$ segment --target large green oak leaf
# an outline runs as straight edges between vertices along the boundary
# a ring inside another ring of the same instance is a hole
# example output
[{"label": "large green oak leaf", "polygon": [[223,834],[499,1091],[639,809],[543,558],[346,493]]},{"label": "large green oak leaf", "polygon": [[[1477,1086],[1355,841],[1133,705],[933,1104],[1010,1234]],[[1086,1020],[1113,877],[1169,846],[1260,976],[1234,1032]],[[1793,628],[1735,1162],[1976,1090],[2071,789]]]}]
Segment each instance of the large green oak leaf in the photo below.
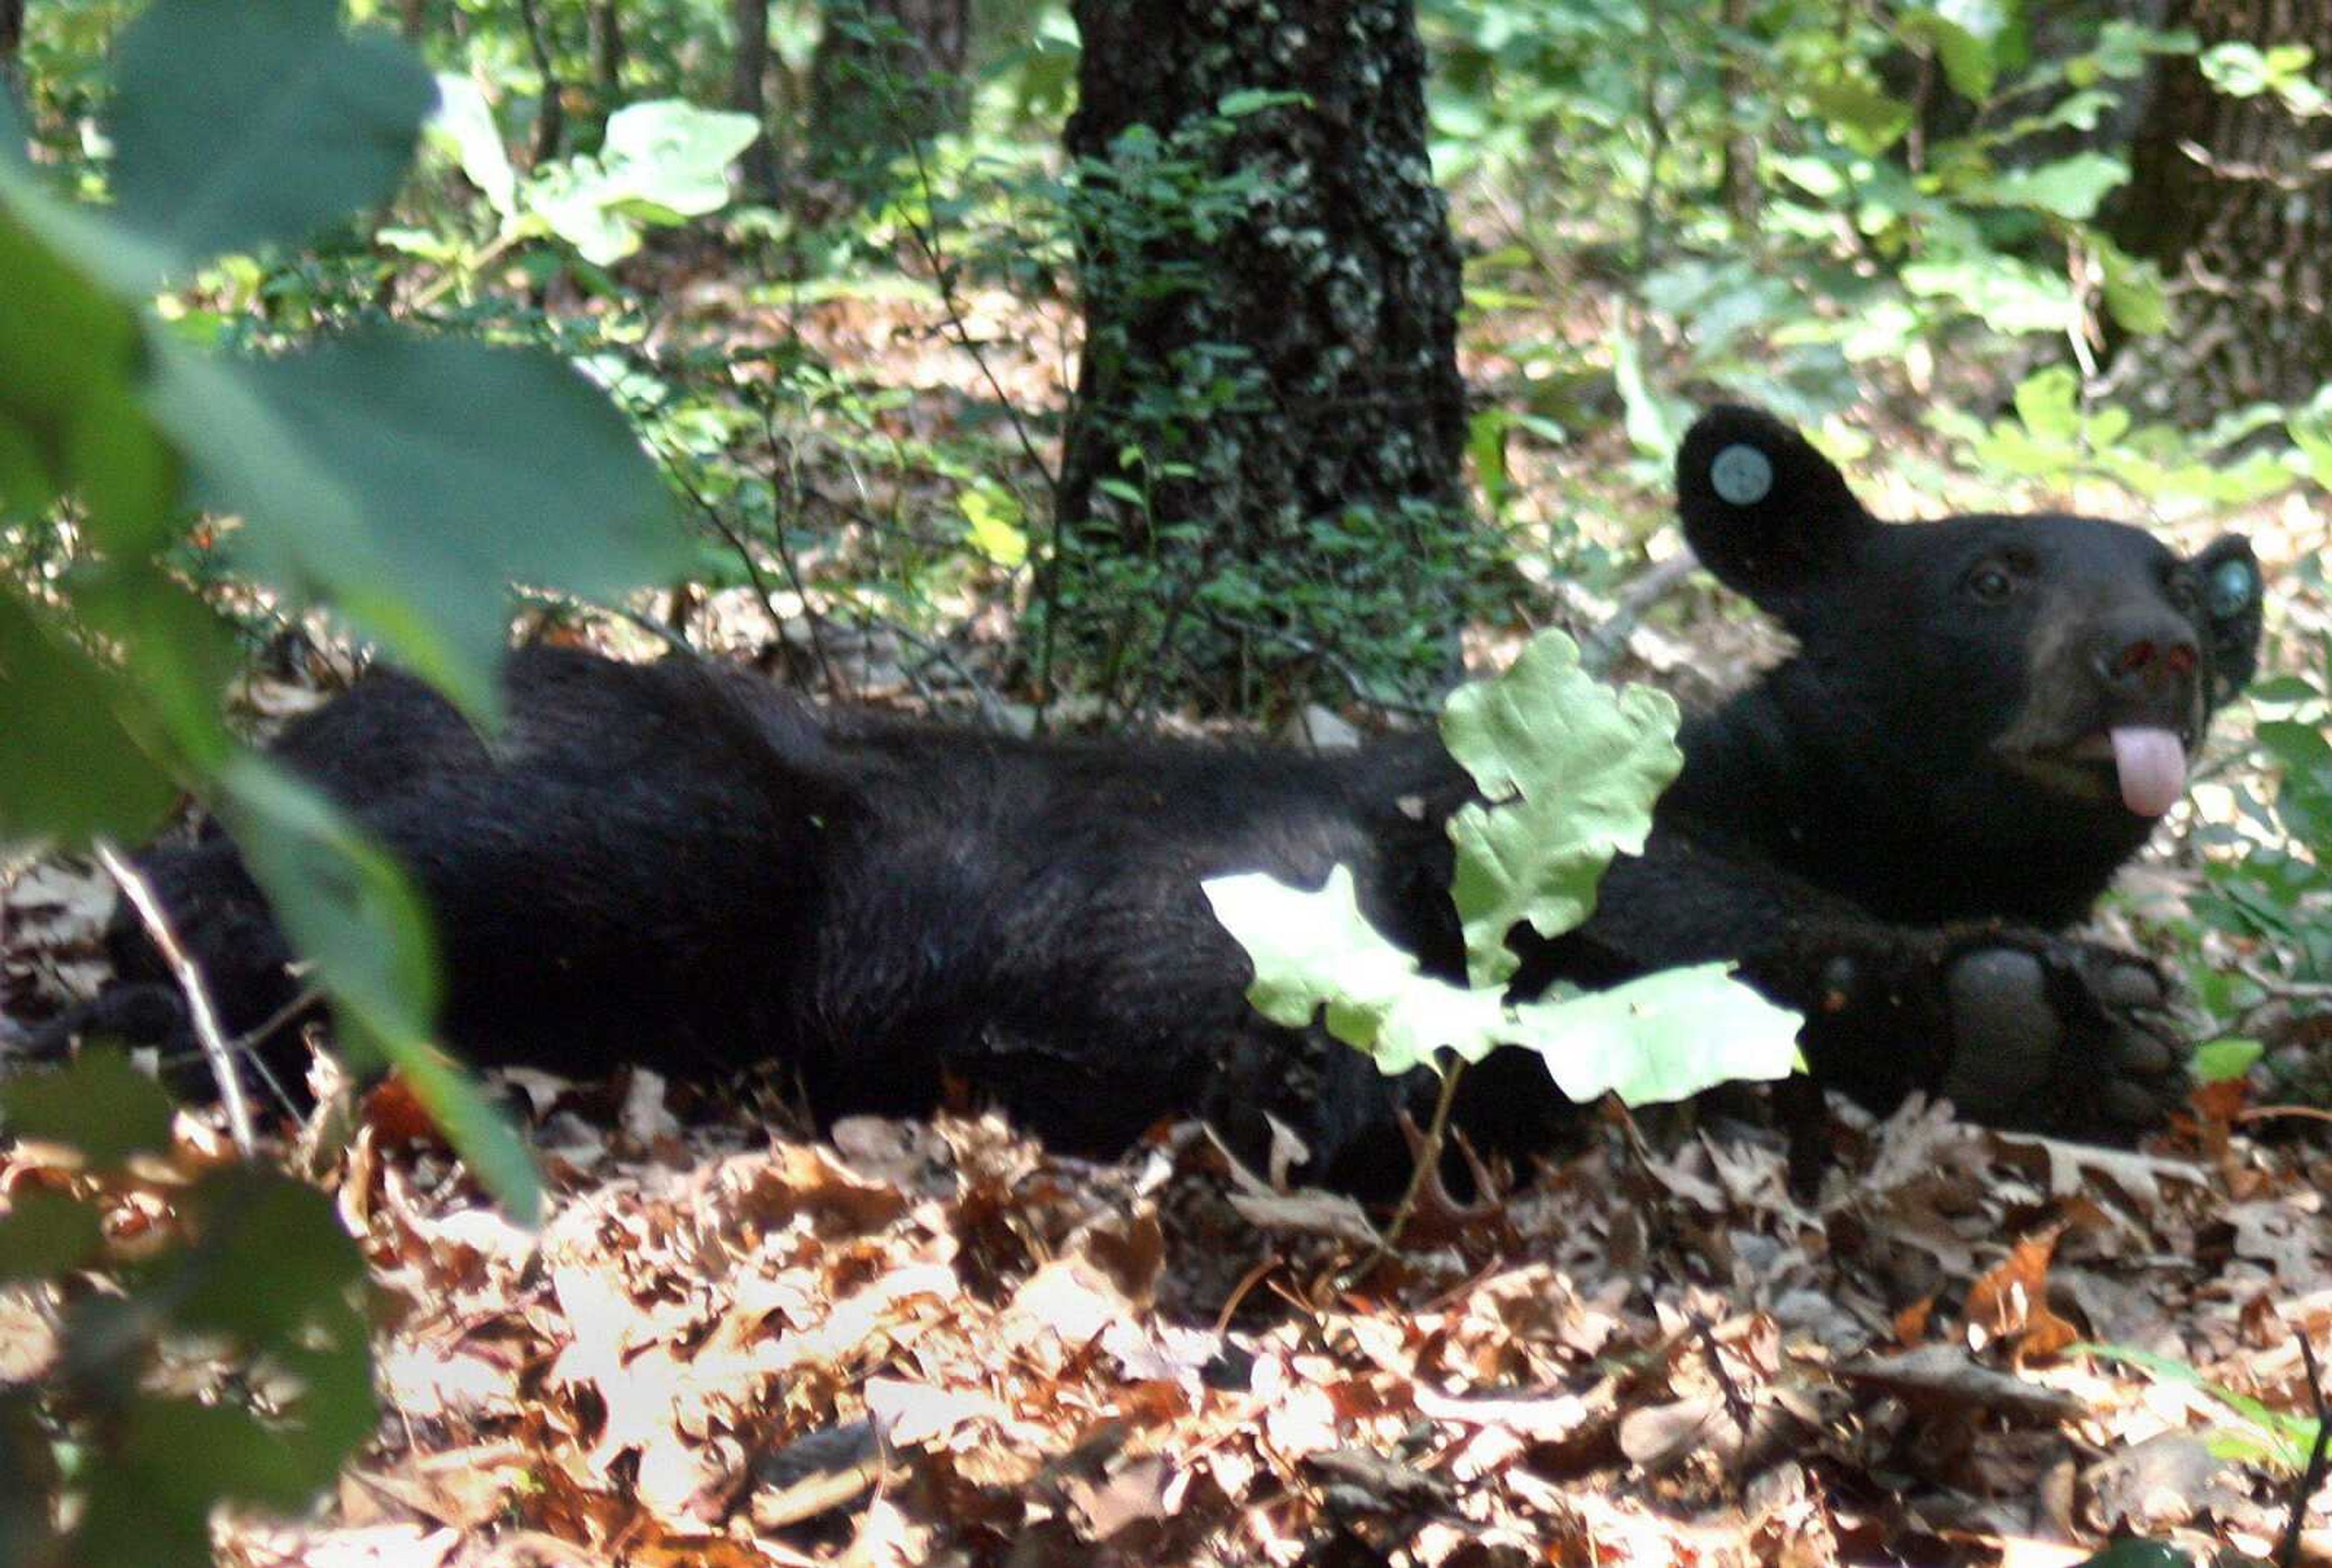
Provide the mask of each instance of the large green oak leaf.
[{"label": "large green oak leaf", "polygon": [[1522,921],[1550,939],[1582,923],[1593,910],[1597,884],[1615,853],[1640,853],[1650,827],[1652,803],[1681,769],[1682,756],[1674,741],[1679,713],[1672,697],[1639,685],[1613,693],[1581,669],[1576,645],[1558,632],[1535,636],[1504,675],[1462,687],[1448,700],[1440,724],[1444,743],[1474,779],[1483,799],[1452,814],[1448,830],[1458,852],[1452,894],[1465,928],[1469,980],[1478,987],[1504,981],[1517,967],[1506,936]]},{"label": "large green oak leaf", "polygon": [[1511,1002],[1492,988],[1467,988],[1420,972],[1416,961],[1377,931],[1360,911],[1350,869],[1338,865],[1317,892],[1292,888],[1260,872],[1209,879],[1201,884],[1218,918],[1247,951],[1256,973],[1247,998],[1266,1018],[1287,1028],[1305,1028],[1320,1017],[1332,1035],[1369,1055],[1388,1076],[1433,1065],[1439,1050],[1476,1062],[1501,1045],[1520,1045],[1539,1053],[1564,1097],[1582,1104],[1610,1092],[1630,1105],[1680,1099],[1727,1081],[1783,1077],[1800,1065],[1798,1016],[1774,1006],[1715,964],[1655,973],[1606,991]]}]

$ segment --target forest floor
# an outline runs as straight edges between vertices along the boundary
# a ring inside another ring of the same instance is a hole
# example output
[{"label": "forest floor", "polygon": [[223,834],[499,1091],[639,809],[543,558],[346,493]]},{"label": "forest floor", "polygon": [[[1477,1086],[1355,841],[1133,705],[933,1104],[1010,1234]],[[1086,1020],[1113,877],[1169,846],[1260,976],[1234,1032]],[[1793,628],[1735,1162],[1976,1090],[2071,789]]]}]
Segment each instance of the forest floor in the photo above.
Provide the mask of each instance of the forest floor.
[{"label": "forest floor", "polygon": [[[1574,1155],[1495,1184],[1491,1201],[1432,1204],[1383,1257],[1376,1213],[1238,1168],[1195,1125],[1169,1126],[1108,1167],[1058,1158],[991,1118],[846,1122],[813,1138],[770,1085],[713,1092],[640,1072],[603,1085],[514,1075],[549,1180],[547,1223],[523,1231],[493,1209],[394,1084],[366,1097],[345,1147],[281,1120],[276,1150],[320,1177],[372,1263],[383,1428],[313,1518],[221,1520],[225,1562],[343,1568],[517,1564],[1380,1564],[2079,1563],[2116,1534],[2267,1556],[2285,1534],[2317,1420],[2300,1347],[2332,1343],[2332,1156],[2308,1113],[2247,1105],[2243,1085],[2218,1086],[2143,1153],[1985,1132],[1917,1102],[1879,1125],[1841,1106],[1838,1156],[1814,1201],[1792,1198],[1779,1145],[1755,1128],[1604,1116]],[[15,876],[0,903],[0,980],[13,995],[89,985],[103,886],[51,865]],[[891,418],[935,420],[979,372],[920,323],[855,304],[819,315],[827,353],[883,359],[879,381],[921,389]],[[1658,613],[1631,667],[1674,679],[1771,652],[1772,638],[1695,588]],[[1665,505],[1620,449],[1524,459],[1515,475],[1580,511],[1612,496],[1616,542],[1639,541]],[[213,1114],[182,1113],[175,1178],[126,1181],[110,1195],[117,1231],[167,1226],[175,1180],[232,1154]],[[53,1303],[0,1292],[0,1383],[36,1375],[55,1351]],[[2247,519],[2273,569],[2321,545],[2322,520],[2302,506]],[[2001,500],[1961,475],[1940,495],[1882,480],[1873,506],[1901,516]],[[2175,902],[2193,880],[2189,857],[2170,853],[2144,869],[2142,899]],[[179,1392],[239,1375],[190,1346],[169,1372]],[[2316,1505],[2295,1561],[2332,1564],[2332,1505]],[[1034,404],[1059,391],[1034,349],[1005,383]],[[41,1177],[39,1150],[0,1151],[0,1192]],[[253,692],[263,714],[313,700],[299,688]],[[999,340],[1055,343],[1046,325],[1001,321]],[[2292,598],[2279,616],[2321,628],[2323,605]],[[1488,630],[1479,650],[1490,663],[1515,634]]]},{"label": "forest floor", "polygon": [[[1058,1160],[992,1118],[841,1122],[820,1142],[790,1133],[775,1096],[706,1096],[646,1074],[586,1087],[521,1075],[552,1199],[539,1232],[512,1226],[449,1159],[397,1087],[374,1092],[345,1148],[305,1149],[372,1264],[382,1430],[314,1519],[222,1523],[225,1562],[341,1568],[589,1563],[1436,1564],[2076,1563],[2117,1532],[2268,1556],[2285,1528],[2309,1437],[2301,1340],[2332,1336],[2332,1160],[2231,1133],[2226,1092],[2143,1154],[1986,1132],[1916,1103],[1879,1126],[1846,1114],[1839,1159],[1814,1202],[1793,1201],[1771,1140],[1718,1126],[1642,1140],[1613,1119],[1584,1151],[1472,1206],[1429,1205],[1391,1257],[1372,1266],[1374,1219],[1341,1196],[1283,1188],[1232,1164],[1196,1125],[1167,1127],[1118,1165]],[[0,1295],[1,1376],[34,1373],[55,1348],[46,1305]],[[167,1227],[173,1186],[148,1181],[113,1192],[117,1230]],[[180,1174],[232,1155],[214,1118],[180,1117]],[[239,1374],[192,1345],[167,1369],[170,1391],[197,1394]],[[2317,1508],[2297,1562],[2332,1562],[2332,1520]],[[39,1178],[23,1148],[0,1156],[0,1190]]]}]

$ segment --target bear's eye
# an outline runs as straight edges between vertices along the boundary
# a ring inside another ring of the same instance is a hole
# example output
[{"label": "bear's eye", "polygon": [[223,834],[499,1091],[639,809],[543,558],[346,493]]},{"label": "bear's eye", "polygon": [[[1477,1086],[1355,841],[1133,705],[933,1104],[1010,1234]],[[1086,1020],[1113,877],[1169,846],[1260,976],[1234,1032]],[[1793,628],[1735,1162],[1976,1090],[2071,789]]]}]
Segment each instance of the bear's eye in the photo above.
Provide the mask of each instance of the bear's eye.
[{"label": "bear's eye", "polygon": [[1964,582],[1965,591],[1981,604],[1993,605],[2006,603],[2013,595],[2017,585],[2015,578],[2004,565],[1996,561],[1988,561],[1979,565],[1970,572]]},{"label": "bear's eye", "polygon": [[2167,583],[2167,594],[2174,607],[2182,614],[2191,617],[2198,615],[2202,608],[2201,590],[2191,576],[2181,573],[2172,577]]}]

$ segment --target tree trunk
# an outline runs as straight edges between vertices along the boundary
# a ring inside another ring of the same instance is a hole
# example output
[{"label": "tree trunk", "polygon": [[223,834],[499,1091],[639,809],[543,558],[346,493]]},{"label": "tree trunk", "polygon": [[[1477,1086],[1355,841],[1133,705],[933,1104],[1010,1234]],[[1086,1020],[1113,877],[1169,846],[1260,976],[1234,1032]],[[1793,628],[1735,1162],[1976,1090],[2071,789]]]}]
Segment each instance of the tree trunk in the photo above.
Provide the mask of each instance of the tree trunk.
[{"label": "tree trunk", "polygon": [[775,149],[769,138],[766,83],[770,60],[769,0],[734,0],[733,21],[737,38],[729,102],[731,110],[751,116],[761,131],[738,161],[746,193],[764,200],[773,196],[778,188]]},{"label": "tree trunk", "polygon": [[626,59],[626,46],[621,20],[620,0],[595,0],[588,14],[588,37],[595,84],[603,100],[603,114],[616,106]]},{"label": "tree trunk", "polygon": [[1079,102],[1066,136],[1078,171],[1086,339],[1064,457],[1055,557],[1039,590],[1037,674],[1048,681],[1053,653],[1082,657],[1109,702],[1142,712],[1168,693],[1238,710],[1318,694],[1416,694],[1448,677],[1472,565],[1461,465],[1469,423],[1454,352],[1461,263],[1426,156],[1422,53],[1410,0],[1282,0],[1276,6],[1188,5],[1178,0],[1076,0],[1083,41]]},{"label": "tree trunk", "polygon": [[24,0],[0,0],[0,85],[14,86],[19,81],[20,54],[24,36]]},{"label": "tree trunk", "polygon": [[855,186],[931,136],[961,126],[968,103],[965,77],[970,35],[970,0],[825,0],[823,31],[812,62],[810,85],[811,165],[826,178]]},{"label": "tree trunk", "polygon": [[1762,198],[1759,137],[1740,120],[1741,106],[1748,101],[1754,90],[1744,62],[1748,32],[1753,18],[1750,0],[1722,0],[1721,24],[1725,32],[1725,46],[1719,72],[1719,86],[1729,122],[1721,154],[1719,193],[1737,239],[1750,240],[1760,231]]},{"label": "tree trunk", "polygon": [[542,82],[530,146],[530,167],[539,167],[559,155],[564,139],[565,123],[564,87],[558,74],[546,20],[539,0],[519,0],[519,12],[529,51]]},{"label": "tree trunk", "polygon": [[[2127,344],[2116,375],[2136,398],[2184,423],[2197,425],[2249,401],[2305,402],[2332,377],[2332,119],[2294,117],[2272,92],[2241,100],[2213,91],[2191,56],[2161,61],[2131,147],[2132,177],[2111,215],[2111,231],[2124,249],[2159,263],[2171,284],[2174,326],[2170,333]],[[2172,0],[2163,24],[2193,30],[2203,51],[2222,43],[2309,45],[2319,63],[2332,59],[2332,0]]]}]

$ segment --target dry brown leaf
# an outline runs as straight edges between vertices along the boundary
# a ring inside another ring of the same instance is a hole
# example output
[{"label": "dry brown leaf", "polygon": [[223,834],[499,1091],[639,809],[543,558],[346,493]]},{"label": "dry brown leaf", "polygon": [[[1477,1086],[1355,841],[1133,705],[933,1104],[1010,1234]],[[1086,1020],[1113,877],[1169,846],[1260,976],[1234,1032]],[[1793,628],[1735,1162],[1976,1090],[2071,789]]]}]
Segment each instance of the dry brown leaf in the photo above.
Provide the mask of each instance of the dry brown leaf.
[{"label": "dry brown leaf", "polygon": [[2017,1240],[2005,1259],[1974,1283],[1968,1294],[1964,1315],[1972,1347],[1981,1351],[1990,1343],[2012,1339],[2018,1362],[2053,1357],[2079,1337],[2072,1325],[2052,1313],[2048,1303],[2048,1267],[2064,1226],[2061,1221]]}]

